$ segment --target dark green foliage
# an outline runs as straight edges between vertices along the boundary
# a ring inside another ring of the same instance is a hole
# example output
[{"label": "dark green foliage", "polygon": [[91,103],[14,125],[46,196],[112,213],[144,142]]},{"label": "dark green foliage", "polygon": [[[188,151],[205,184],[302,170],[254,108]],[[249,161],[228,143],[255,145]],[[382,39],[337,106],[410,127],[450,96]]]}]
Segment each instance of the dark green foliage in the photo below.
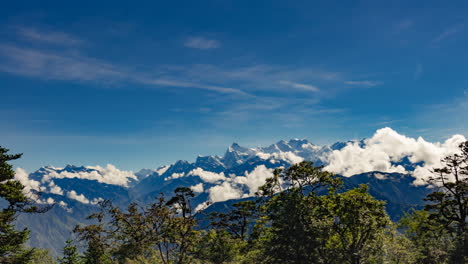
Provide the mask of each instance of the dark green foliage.
[{"label": "dark green foliage", "polygon": [[429,203],[425,209],[431,213],[429,218],[433,219],[444,227],[445,231],[454,234],[455,248],[451,255],[451,263],[466,263],[468,260],[468,232],[467,228],[468,212],[468,140],[459,146],[460,150],[460,154],[456,154],[445,157],[442,161],[445,167],[433,169],[435,176],[430,179],[430,182],[441,187],[439,190],[430,194],[426,199]]},{"label": "dark green foliage", "polygon": [[24,186],[18,181],[14,179],[15,173],[8,161],[19,159],[23,154],[7,154],[9,150],[4,148],[0,147],[0,199],[7,201],[7,206],[0,211],[0,263],[26,263],[31,260],[33,253],[33,249],[25,249],[24,244],[30,235],[28,229],[16,230],[14,224],[15,221],[19,212],[33,213],[45,211],[34,206],[32,202],[23,192]]},{"label": "dark green foliage", "polygon": [[328,208],[329,217],[333,218],[331,233],[327,247],[334,258],[334,262],[355,264],[367,262],[366,260],[371,259],[380,249],[375,247],[374,243],[383,233],[390,222],[385,210],[385,202],[377,200],[368,193],[368,189],[366,185],[361,185],[360,187],[343,193],[336,194],[332,194],[323,197]]},{"label": "dark green foliage", "polygon": [[59,259],[59,263],[62,264],[80,264],[81,262],[81,258],[79,255],[77,247],[73,244],[73,241],[69,239],[69,240],[66,241],[66,245],[65,246],[63,249],[63,257]]},{"label": "dark green foliage", "polygon": [[98,223],[82,227],[78,226],[75,230],[81,240],[86,241],[85,263],[111,263],[115,262],[122,263],[144,259],[153,259],[157,257],[163,264],[175,263],[180,264],[191,263],[200,234],[194,229],[196,221],[192,214],[192,210],[190,206],[190,200],[193,196],[193,192],[188,188],[176,188],[174,197],[167,201],[161,196],[157,202],[145,207],[140,207],[135,203],[130,204],[125,212],[114,206],[107,201],[101,203],[101,212],[92,215],[88,218]]},{"label": "dark green foliage", "polygon": [[[87,243],[86,247],[86,251],[84,253],[84,264],[103,264],[112,263],[111,259],[110,252],[109,252],[111,244],[109,236],[109,231],[104,220],[105,215],[105,211],[103,210],[100,212],[96,213],[89,216],[88,219],[97,222],[95,223],[84,227],[80,226],[76,226],[74,230],[80,240]],[[107,208],[109,206],[107,202],[104,202],[101,204],[103,209]]]},{"label": "dark green foliage", "polygon": [[246,240],[250,224],[256,219],[258,215],[256,202],[252,201],[244,201],[233,204],[234,209],[233,209],[227,213],[221,213],[215,212],[211,213],[209,217],[211,221],[211,226],[216,229],[226,230],[228,232],[234,237],[242,240]]},{"label": "dark green foliage", "polygon": [[225,263],[230,263],[239,257],[240,251],[245,244],[238,239],[233,237],[231,234],[224,230],[209,230],[202,233],[198,244],[197,245],[198,249],[196,252],[196,258],[204,263],[220,264]]},{"label": "dark green foliage", "polygon": [[54,264],[56,263],[54,259],[50,254],[49,250],[43,249],[35,249],[31,259],[29,263],[34,264]]},{"label": "dark green foliage", "polygon": [[[368,194],[366,185],[341,194],[336,192],[340,185],[340,180],[331,173],[323,171],[321,167],[315,167],[309,162],[303,162],[293,166],[286,170],[276,170],[273,177],[267,180],[266,184],[260,188],[260,193],[270,196],[264,205],[263,210],[271,226],[266,229],[266,238],[264,250],[264,258],[267,263],[346,263],[354,264],[363,263],[379,254],[378,249],[374,250],[373,245],[388,224],[389,220],[384,207],[385,203],[377,200]],[[327,189],[329,194],[320,196],[315,191]]]},{"label": "dark green foliage", "polygon": [[410,239],[414,246],[414,250],[416,253],[416,259],[417,263],[426,264],[437,264],[448,263],[449,258],[449,254],[453,249],[454,244],[453,239],[449,232],[436,220],[430,217],[430,212],[423,210],[419,210],[406,215],[400,220],[399,227],[403,230],[406,237]]}]

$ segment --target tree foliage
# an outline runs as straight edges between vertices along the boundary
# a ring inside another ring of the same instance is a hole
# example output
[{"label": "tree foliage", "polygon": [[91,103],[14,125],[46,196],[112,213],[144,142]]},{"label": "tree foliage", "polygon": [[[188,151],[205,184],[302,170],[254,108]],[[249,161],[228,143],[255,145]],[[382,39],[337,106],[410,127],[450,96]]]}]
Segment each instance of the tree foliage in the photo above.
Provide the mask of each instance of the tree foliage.
[{"label": "tree foliage", "polygon": [[24,245],[29,237],[29,230],[25,229],[21,230],[17,230],[14,224],[19,212],[32,213],[44,212],[48,208],[40,208],[34,205],[33,201],[23,193],[24,187],[19,181],[15,180],[15,173],[11,166],[8,162],[21,158],[22,154],[8,154],[9,150],[0,146],[0,199],[6,201],[6,206],[0,210],[0,263],[28,263],[32,258],[34,253],[34,249],[27,249]]},{"label": "tree foliage", "polygon": [[443,167],[434,169],[434,176],[430,178],[429,182],[440,187],[438,191],[432,193],[425,199],[430,202],[425,209],[431,213],[429,217],[443,226],[444,230],[454,235],[455,247],[451,255],[451,261],[454,263],[466,263],[468,260],[468,232],[467,228],[468,212],[468,141],[459,145],[460,152],[446,157],[442,159]]}]

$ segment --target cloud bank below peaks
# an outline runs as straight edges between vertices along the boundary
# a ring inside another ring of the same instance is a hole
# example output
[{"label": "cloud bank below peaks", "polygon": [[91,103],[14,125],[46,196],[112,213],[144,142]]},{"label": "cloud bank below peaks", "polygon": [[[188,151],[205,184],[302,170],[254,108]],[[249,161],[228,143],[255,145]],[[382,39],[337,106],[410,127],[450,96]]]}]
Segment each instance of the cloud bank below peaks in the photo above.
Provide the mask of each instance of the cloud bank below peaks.
[{"label": "cloud bank below peaks", "polygon": [[67,178],[74,178],[90,180],[95,180],[101,183],[116,185],[127,187],[130,180],[137,180],[137,176],[131,171],[124,171],[117,169],[113,164],[108,164],[104,167],[98,166],[94,166],[78,167],[78,169],[69,170],[66,168],[62,170],[50,170],[50,173],[44,175],[41,181],[43,182],[47,182],[51,179],[58,178],[58,179]]},{"label": "cloud bank below peaks", "polygon": [[46,198],[42,195],[38,195],[39,192],[48,196],[53,195],[65,197],[86,204],[95,204],[100,201],[100,198],[95,198],[91,200],[87,198],[82,194],[78,194],[75,190],[64,190],[61,186],[57,185],[54,179],[75,179],[94,180],[100,183],[128,187],[129,181],[138,179],[132,171],[123,171],[118,169],[113,165],[109,164],[105,167],[99,166],[86,166],[84,167],[68,166],[64,168],[44,167],[29,175],[22,167],[15,170],[15,179],[21,182],[24,186],[23,192],[30,198],[39,203],[50,204],[57,203],[64,208],[67,204],[62,201],[58,201],[50,197]]},{"label": "cloud bank below peaks", "polygon": [[[332,151],[327,157],[327,163],[326,170],[345,176],[350,176],[361,173],[375,171],[385,172],[410,173],[416,178],[414,184],[425,184],[427,179],[432,175],[431,170],[442,166],[441,161],[443,157],[459,152],[458,145],[467,139],[461,135],[454,135],[442,143],[437,142],[433,143],[425,141],[421,136],[415,139],[400,134],[390,128],[386,127],[378,130],[371,138],[365,140],[363,146],[357,142],[350,142],[342,149]],[[408,171],[402,165],[398,165],[405,157],[413,164],[417,163],[413,171]]]}]

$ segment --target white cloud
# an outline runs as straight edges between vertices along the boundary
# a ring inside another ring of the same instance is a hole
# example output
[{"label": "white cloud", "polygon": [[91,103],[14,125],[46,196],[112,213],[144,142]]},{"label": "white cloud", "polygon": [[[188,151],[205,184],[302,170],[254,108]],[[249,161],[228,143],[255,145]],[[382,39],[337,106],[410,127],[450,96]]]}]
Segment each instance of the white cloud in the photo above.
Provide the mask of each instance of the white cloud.
[{"label": "white cloud", "polygon": [[44,31],[32,28],[22,27],[17,27],[17,33],[23,37],[29,40],[36,42],[42,42],[52,44],[57,44],[70,46],[77,45],[83,43],[83,41],[68,34],[61,32]]},{"label": "white cloud", "polygon": [[113,164],[109,164],[105,167],[97,166],[87,166],[86,168],[92,170],[90,171],[71,172],[65,171],[60,172],[52,171],[47,174],[42,178],[42,182],[47,182],[55,178],[75,178],[92,180],[96,180],[99,182],[108,184],[124,186],[128,186],[129,179],[137,180],[137,178],[132,171],[124,171],[117,169]]},{"label": "white cloud", "polygon": [[352,142],[342,149],[333,151],[328,157],[329,165],[324,169],[346,176],[350,176],[360,173],[374,171],[388,172],[409,173],[402,165],[396,166],[390,163],[400,161],[407,156],[412,163],[424,162],[424,166],[417,166],[413,174],[416,178],[415,184],[422,184],[431,176],[430,169],[443,166],[440,161],[445,156],[458,152],[458,145],[467,139],[461,135],[454,135],[443,143],[433,143],[425,141],[422,137],[415,139],[404,136],[387,127],[377,130],[373,137],[365,141],[365,147],[360,147],[358,142]]},{"label": "white cloud", "polygon": [[169,165],[164,165],[166,166],[163,166],[157,169],[156,172],[158,175],[161,175],[165,173],[170,167]]},{"label": "white cloud", "polygon": [[198,212],[205,209],[209,206],[209,202],[205,201],[206,202],[203,202],[196,206],[195,211],[196,212]]},{"label": "white cloud", "polygon": [[231,185],[231,183],[225,180],[222,184],[212,187],[208,190],[210,202],[220,202],[233,199],[238,199],[242,197],[243,196],[243,192],[235,187],[235,186]]},{"label": "white cloud", "polygon": [[179,178],[185,176],[185,173],[181,172],[182,173],[174,173],[170,176],[165,178],[164,180],[166,181]]},{"label": "white cloud", "polygon": [[[222,183],[212,187],[206,191],[209,195],[209,202],[211,203],[220,202],[233,199],[236,199],[254,196],[260,186],[264,184],[266,179],[273,176],[272,169],[267,169],[264,165],[260,165],[255,168],[252,172],[245,172],[244,176],[230,175],[230,178],[225,178]],[[247,194],[244,192],[245,186],[248,190]]]},{"label": "white cloud", "polygon": [[300,90],[316,92],[320,91],[320,90],[317,86],[306,84],[298,83],[289,81],[281,80],[279,83],[287,86],[291,88],[297,89]]},{"label": "white cloud", "polygon": [[382,82],[375,81],[369,80],[361,80],[359,81],[346,81],[345,84],[357,86],[370,87],[372,87],[377,86],[382,84]]},{"label": "white cloud", "polygon": [[271,163],[275,164],[275,159],[283,160],[289,163],[290,164],[295,164],[303,161],[305,159],[301,157],[300,157],[292,152],[290,151],[286,151],[288,152],[280,152],[268,153],[260,152],[256,153],[256,157],[257,156],[264,160],[271,159]]},{"label": "white cloud", "polygon": [[69,198],[85,204],[89,204],[90,203],[89,199],[88,199],[82,194],[79,195],[75,192],[77,191],[72,190],[67,193],[67,197]]},{"label": "white cloud", "polygon": [[75,53],[53,52],[49,50],[45,50],[26,48],[0,43],[0,71],[12,74],[49,80],[58,80],[84,82],[105,83],[106,85],[118,83],[125,81],[161,88],[170,88],[175,87],[192,88],[229,94],[244,96],[249,95],[239,89],[230,88],[219,85],[210,85],[194,82],[187,78],[169,75],[156,78],[151,73],[145,72],[135,72],[127,68],[104,61],[89,57],[81,56]]},{"label": "white cloud", "polygon": [[77,192],[73,190],[68,192],[67,193],[67,197],[71,199],[75,200],[81,203],[88,204],[96,204],[104,199],[101,198],[94,198],[94,199],[90,201],[89,199],[84,196],[84,194],[77,194]]},{"label": "white cloud", "polygon": [[49,192],[55,194],[59,195],[63,195],[63,189],[62,191],[61,187],[57,186],[54,182],[55,181],[50,181],[48,187],[49,185]]},{"label": "white cloud", "polygon": [[19,181],[24,187],[23,192],[26,196],[32,199],[37,201],[39,198],[33,191],[43,191],[44,187],[41,186],[40,182],[33,180],[29,178],[29,174],[23,169],[18,167],[15,171],[15,179]]},{"label": "white cloud", "polygon": [[241,176],[235,177],[233,181],[236,183],[245,185],[248,187],[249,191],[249,196],[254,196],[255,194],[258,190],[258,188],[264,184],[267,178],[269,178],[273,176],[273,169],[269,169],[264,166],[265,165],[261,165],[256,167],[253,171],[249,173],[247,172],[246,171],[245,176]]},{"label": "white cloud", "polygon": [[204,188],[202,183],[198,183],[200,184],[197,184],[193,186],[189,187],[191,188],[193,192],[198,193],[202,193],[204,192]]},{"label": "white cloud", "polygon": [[68,208],[68,204],[66,202],[62,201],[61,201],[57,204],[68,212],[70,213],[74,211],[70,208]]},{"label": "white cloud", "polygon": [[223,172],[219,173],[209,172],[210,171],[205,171],[201,168],[196,168],[189,172],[188,175],[199,176],[203,181],[211,183],[214,183],[220,180],[225,180],[226,178]]},{"label": "white cloud", "polygon": [[212,49],[219,48],[221,44],[219,41],[211,39],[207,39],[202,37],[190,37],[184,42],[184,46],[191,48],[193,48],[203,50],[207,50]]}]

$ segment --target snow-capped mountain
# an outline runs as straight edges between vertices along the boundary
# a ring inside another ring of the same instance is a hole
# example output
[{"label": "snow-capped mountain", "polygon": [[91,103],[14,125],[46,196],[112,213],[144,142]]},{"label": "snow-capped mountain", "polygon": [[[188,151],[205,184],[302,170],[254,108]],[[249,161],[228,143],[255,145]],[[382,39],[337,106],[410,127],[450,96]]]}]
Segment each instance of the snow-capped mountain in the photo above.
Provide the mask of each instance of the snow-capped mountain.
[{"label": "snow-capped mountain", "polygon": [[[197,156],[193,162],[181,160],[153,169],[143,169],[137,172],[123,171],[112,165],[102,166],[78,166],[68,165],[63,168],[48,166],[29,174],[18,168],[15,176],[25,185],[25,189],[38,203],[55,205],[46,218],[25,216],[20,219],[21,224],[31,227],[32,233],[31,244],[48,248],[60,249],[75,224],[85,219],[86,215],[96,210],[97,203],[102,200],[112,200],[117,206],[124,206],[132,200],[141,204],[153,202],[158,195],[171,195],[174,189],[182,186],[191,188],[196,194],[192,206],[198,210],[205,209],[207,204],[213,204],[206,210],[214,210],[221,203],[228,203],[240,199],[250,199],[277,167],[286,167],[304,160],[311,161],[318,165],[324,165],[325,169],[342,175],[347,189],[362,183],[370,183],[370,190],[375,196],[388,202],[387,208],[392,217],[398,217],[403,210],[422,204],[422,199],[428,191],[424,181],[430,174],[429,168],[440,167],[440,158],[455,152],[459,143],[467,140],[461,135],[454,136],[443,143],[435,143],[425,142],[422,138],[414,139],[403,136],[390,129],[386,128],[377,131],[373,137],[365,140],[340,142],[319,147],[304,139],[282,140],[265,147],[248,148],[235,143],[228,147],[223,156]],[[55,243],[40,238],[51,230],[46,228],[54,228]],[[51,216],[57,223],[53,226],[45,224]]]}]

